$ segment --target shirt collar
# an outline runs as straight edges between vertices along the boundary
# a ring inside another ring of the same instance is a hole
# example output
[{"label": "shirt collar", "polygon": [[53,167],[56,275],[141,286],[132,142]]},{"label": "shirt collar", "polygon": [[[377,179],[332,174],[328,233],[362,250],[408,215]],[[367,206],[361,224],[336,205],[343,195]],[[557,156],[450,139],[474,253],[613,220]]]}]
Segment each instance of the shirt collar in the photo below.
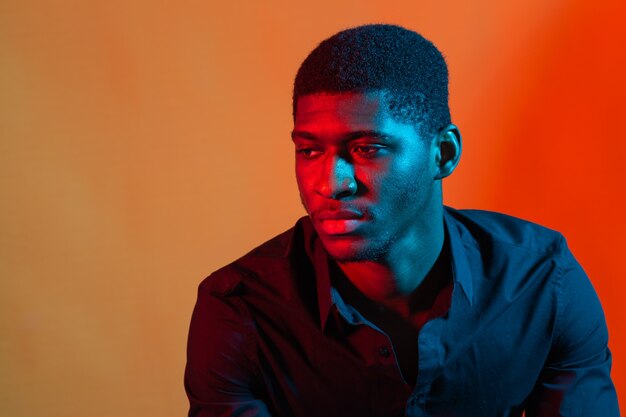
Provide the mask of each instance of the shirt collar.
[{"label": "shirt collar", "polygon": [[450,243],[450,250],[452,262],[453,279],[455,283],[459,283],[470,306],[473,304],[473,283],[472,274],[465,246],[465,238],[466,234],[460,222],[454,218],[454,214],[455,210],[448,207],[444,207],[444,229]]},{"label": "shirt collar", "polygon": [[[314,266],[315,271],[320,323],[323,330],[334,302],[331,296],[331,282],[329,268],[329,257],[316,233],[308,216],[300,219],[286,246],[285,256],[291,253],[299,233],[303,239],[304,250]],[[455,210],[444,206],[443,216],[444,224],[444,230],[449,240],[453,275],[454,282],[459,284],[469,304],[472,305],[473,299],[473,280],[464,240],[465,233],[461,225],[454,217]]]},{"label": "shirt collar", "polygon": [[314,269],[315,274],[320,323],[323,330],[328,317],[333,301],[331,298],[331,285],[329,267],[329,257],[315,231],[311,221],[307,215],[298,220],[293,230],[285,247],[284,257],[287,257],[295,251],[297,245],[302,245],[300,250],[304,250]]}]

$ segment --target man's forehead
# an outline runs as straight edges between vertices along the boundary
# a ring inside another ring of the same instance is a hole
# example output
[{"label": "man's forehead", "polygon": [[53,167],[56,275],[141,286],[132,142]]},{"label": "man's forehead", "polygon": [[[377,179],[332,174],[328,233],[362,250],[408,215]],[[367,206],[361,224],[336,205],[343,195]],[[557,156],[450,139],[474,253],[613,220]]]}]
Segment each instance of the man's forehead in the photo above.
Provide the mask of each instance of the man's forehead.
[{"label": "man's forehead", "polygon": [[372,92],[326,93],[302,96],[298,100],[298,106],[291,138],[308,139],[348,140],[356,136],[399,137],[412,138],[418,134],[414,125],[400,121],[390,115],[385,93],[381,91]]},{"label": "man's forehead", "polygon": [[383,94],[379,92],[346,92],[344,93],[325,93],[306,95],[298,98],[295,122],[296,126],[312,123],[318,124],[335,120],[341,120],[347,123],[365,124],[374,123],[386,114],[386,108]]}]

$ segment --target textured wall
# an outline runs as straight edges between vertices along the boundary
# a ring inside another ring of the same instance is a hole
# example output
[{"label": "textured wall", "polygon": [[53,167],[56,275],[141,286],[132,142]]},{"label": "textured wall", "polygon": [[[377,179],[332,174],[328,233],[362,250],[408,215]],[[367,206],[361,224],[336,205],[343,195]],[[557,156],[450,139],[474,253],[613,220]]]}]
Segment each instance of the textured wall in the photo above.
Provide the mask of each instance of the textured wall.
[{"label": "textured wall", "polygon": [[626,388],[626,329],[621,322],[624,318],[626,232],[624,175],[626,96],[626,3],[619,1],[566,0],[462,1],[373,1],[253,2],[89,1],[2,0],[0,10],[0,414],[8,416],[173,416],[187,413],[182,381],[187,327],[198,283],[205,275],[286,228],[302,214],[292,173],[290,84],[300,61],[321,39],[347,26],[371,22],[399,23],[424,33],[444,51],[450,65],[452,115],[464,136],[465,148],[461,166],[444,187],[448,205],[499,210],[561,230],[593,281],[606,310],[614,356],[614,378],[619,388]]}]

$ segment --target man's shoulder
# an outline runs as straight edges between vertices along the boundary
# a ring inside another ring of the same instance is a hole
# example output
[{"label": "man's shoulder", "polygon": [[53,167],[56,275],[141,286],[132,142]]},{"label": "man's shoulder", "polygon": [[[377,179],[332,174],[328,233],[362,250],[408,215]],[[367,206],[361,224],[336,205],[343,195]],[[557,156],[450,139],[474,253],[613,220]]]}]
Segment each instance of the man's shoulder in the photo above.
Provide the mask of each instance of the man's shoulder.
[{"label": "man's shoulder", "polygon": [[446,220],[450,227],[454,227],[461,239],[467,243],[472,242],[482,246],[495,246],[537,253],[556,252],[561,251],[565,245],[565,241],[561,233],[557,231],[536,223],[506,214],[486,210],[468,209],[458,210],[446,206]]},{"label": "man's shoulder", "polygon": [[236,260],[218,269],[212,273],[199,285],[215,294],[222,295],[233,295],[239,293],[242,288],[242,284],[253,285],[262,282],[267,285],[276,280],[282,280],[290,275],[293,267],[293,260],[297,257],[301,258],[307,256],[305,241],[311,233],[311,226],[307,216],[299,219],[294,226],[261,244]]},{"label": "man's shoulder", "polygon": [[[531,308],[537,300],[543,299],[548,310],[554,312],[554,302],[562,292],[563,280],[563,272],[572,268],[575,264],[562,235],[558,232],[535,223],[505,214],[481,210],[456,210],[447,208],[445,218],[450,238],[455,271],[455,275],[477,303],[487,310],[513,302],[521,309]],[[494,304],[494,297],[498,298],[502,301]]]}]

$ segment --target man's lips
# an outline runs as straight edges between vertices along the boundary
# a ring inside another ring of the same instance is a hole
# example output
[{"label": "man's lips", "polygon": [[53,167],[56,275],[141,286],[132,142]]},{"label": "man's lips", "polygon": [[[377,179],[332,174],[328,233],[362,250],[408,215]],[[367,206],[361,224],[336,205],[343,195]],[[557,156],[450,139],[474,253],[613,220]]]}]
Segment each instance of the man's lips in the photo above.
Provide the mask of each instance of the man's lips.
[{"label": "man's lips", "polygon": [[315,214],[314,217],[315,219],[323,221],[334,220],[347,220],[362,219],[364,216],[360,211],[352,209],[342,209],[338,210],[323,210]]},{"label": "man's lips", "polygon": [[328,235],[340,235],[352,233],[362,224],[367,220],[363,213],[360,211],[352,209],[342,209],[338,210],[323,210],[315,214],[313,217],[319,227],[320,231]]}]

